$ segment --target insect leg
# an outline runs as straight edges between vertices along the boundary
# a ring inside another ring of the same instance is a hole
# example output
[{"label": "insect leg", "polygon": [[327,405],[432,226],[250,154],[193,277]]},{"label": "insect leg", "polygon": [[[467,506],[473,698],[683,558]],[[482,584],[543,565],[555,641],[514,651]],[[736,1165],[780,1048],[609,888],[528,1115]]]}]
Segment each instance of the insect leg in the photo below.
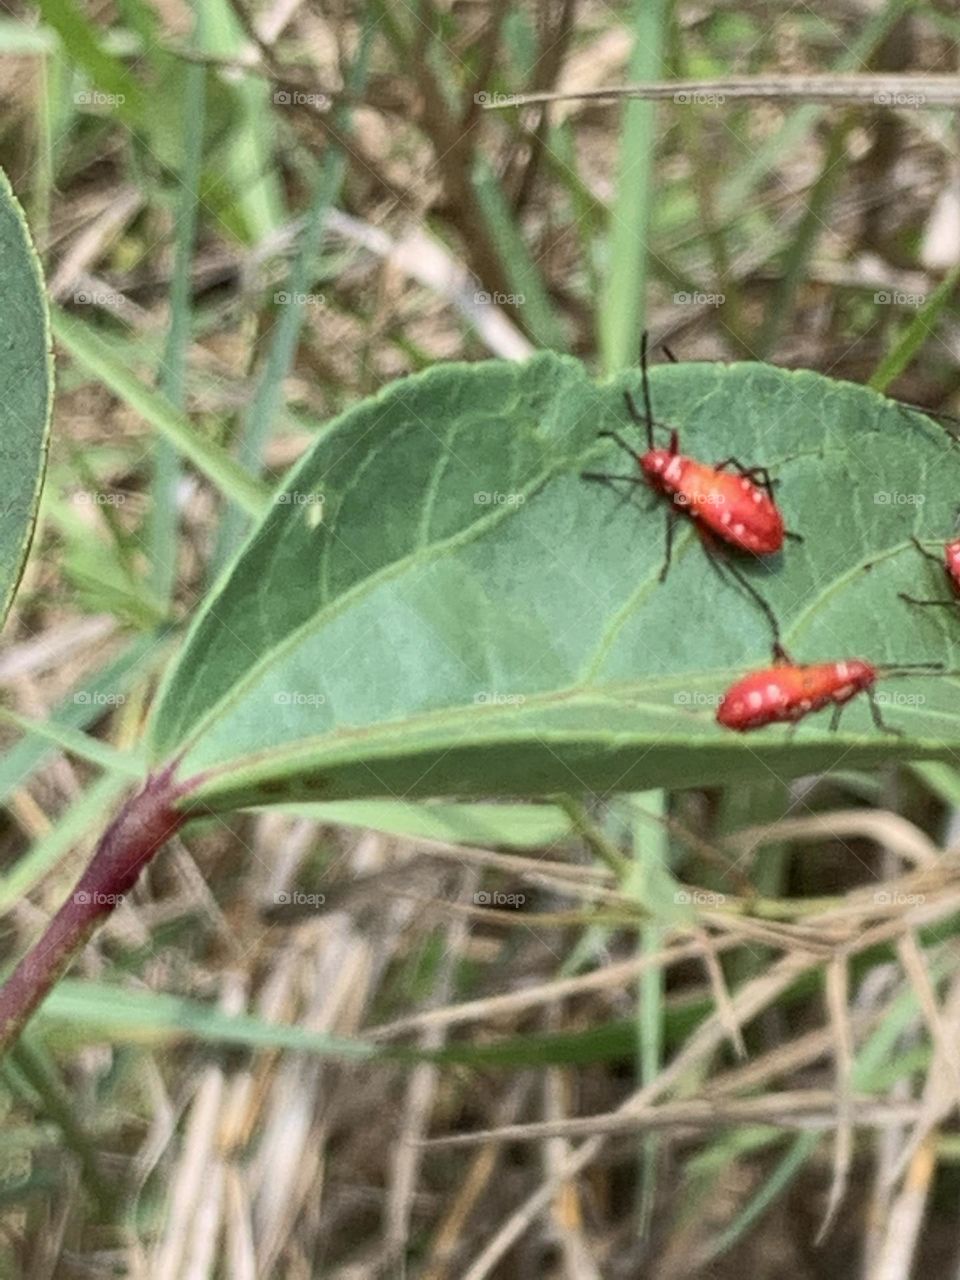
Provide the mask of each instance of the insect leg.
[{"label": "insect leg", "polygon": [[836,732],[838,728],[841,717],[846,704],[844,703],[839,703],[834,706],[831,716],[829,728],[831,732]]},{"label": "insect leg", "polygon": [[871,715],[875,725],[879,730],[888,734],[900,737],[904,737],[904,731],[889,725],[883,720],[879,706],[876,701],[876,696],[873,688],[868,688],[866,691],[871,711]]},{"label": "insect leg", "polygon": [[643,414],[638,408],[634,396],[629,390],[624,390],[624,399],[627,407],[628,413],[632,420],[638,424],[643,425],[646,420]]},{"label": "insect leg", "polygon": [[790,657],[782,643],[779,621],[768,601],[740,570],[727,559],[723,559],[722,566],[718,554],[708,550],[708,559],[721,577],[727,572],[755,602],[766,617],[772,633],[772,649],[774,660],[778,662],[791,662]]},{"label": "insect leg", "polygon": [[672,507],[666,507],[665,512],[666,523],[665,530],[665,558],[658,579],[660,583],[664,582],[668,574],[671,565],[675,530],[677,522],[677,515]]},{"label": "insect leg", "polygon": [[615,481],[619,481],[635,485],[646,485],[645,478],[634,475],[614,475],[606,473],[584,472],[579,474],[582,479],[592,480],[607,483]]},{"label": "insect leg", "polygon": [[925,548],[916,536],[911,536],[910,540],[916,549],[927,559],[936,564],[939,568],[943,569],[943,562],[940,556],[937,555]]},{"label": "insect leg", "polygon": [[773,487],[780,481],[772,480],[768,469],[764,466],[745,467],[736,457],[731,456],[715,464],[715,469],[719,472],[731,466],[737,471],[740,476],[757,483],[765,490],[772,501],[774,501]]},{"label": "insect leg", "polygon": [[958,602],[956,599],[948,600],[923,600],[913,597],[906,593],[898,592],[898,597],[903,600],[913,605],[926,606],[951,607],[957,607]]},{"label": "insect leg", "polygon": [[[777,479],[772,479],[767,468],[763,466],[745,467],[736,457],[732,456],[715,464],[715,469],[721,471],[732,465],[741,476],[760,485],[764,489],[771,501],[775,502],[774,487],[781,482]],[[803,543],[804,539],[801,534],[787,530],[783,536],[799,543]]]}]

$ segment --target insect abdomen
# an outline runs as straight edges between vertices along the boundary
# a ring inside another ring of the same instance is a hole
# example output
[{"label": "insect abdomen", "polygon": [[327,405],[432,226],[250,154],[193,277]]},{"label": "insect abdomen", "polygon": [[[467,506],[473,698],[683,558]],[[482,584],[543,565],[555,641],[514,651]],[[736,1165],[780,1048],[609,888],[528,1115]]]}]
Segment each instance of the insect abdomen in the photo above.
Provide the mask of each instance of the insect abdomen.
[{"label": "insect abdomen", "polygon": [[841,705],[874,682],[877,672],[861,659],[797,667],[784,664],[749,674],[730,688],[724,696],[717,713],[717,721],[725,727],[742,732],[772,724],[796,721],[832,703]]},{"label": "insect abdomen", "polygon": [[716,470],[694,460],[684,458],[675,483],[671,485],[663,474],[664,487],[674,494],[674,502],[698,518],[714,533],[726,542],[756,554],[771,554],[781,550],[784,535],[783,522],[780,512],[764,491],[747,478]]}]

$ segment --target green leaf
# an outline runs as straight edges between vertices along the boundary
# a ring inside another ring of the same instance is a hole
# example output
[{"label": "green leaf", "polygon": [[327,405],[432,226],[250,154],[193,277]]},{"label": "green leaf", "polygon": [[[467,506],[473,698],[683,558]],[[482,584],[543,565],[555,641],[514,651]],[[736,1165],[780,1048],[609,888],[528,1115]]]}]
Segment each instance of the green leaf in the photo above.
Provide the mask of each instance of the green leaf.
[{"label": "green leaf", "polygon": [[[198,617],[158,699],[152,723],[152,752],[160,759],[182,754],[181,777],[195,776],[193,797],[214,807],[381,795],[541,794],[579,789],[648,789],[860,765],[895,757],[947,758],[960,747],[960,690],[953,679],[913,679],[881,685],[887,719],[905,732],[900,738],[877,731],[863,697],[849,705],[836,735],[824,715],[809,717],[791,740],[783,726],[739,736],[714,724],[716,701],[735,676],[769,661],[770,633],[762,614],[737,585],[713,571],[689,521],[678,533],[671,576],[661,585],[664,503],[621,502],[610,490],[579,479],[584,466],[629,473],[632,464],[596,432],[625,425],[622,388],[638,383],[634,372],[598,387],[575,360],[545,352],[521,366],[497,362],[440,367],[394,385],[334,420],[283,484],[269,513]],[[782,618],[785,640],[801,662],[858,656],[878,662],[938,660],[960,667],[958,619],[951,610],[918,610],[897,599],[897,590],[943,594],[943,576],[909,541],[917,533],[936,547],[952,528],[960,478],[960,450],[939,426],[868,389],[762,365],[678,364],[653,370],[654,408],[660,420],[678,424],[686,451],[710,461],[730,456],[771,467],[788,524],[806,537],[769,563],[749,559],[742,568]]]},{"label": "green leaf", "polygon": [[447,804],[413,803],[402,801],[365,800],[353,802],[342,801],[325,804],[295,804],[283,806],[284,813],[318,822],[372,829],[396,835],[492,847],[534,848],[552,845],[571,835],[570,822],[560,810],[551,805],[505,804]]},{"label": "green leaf", "polygon": [[0,624],[6,616],[20,579],[33,533],[44,474],[53,383],[49,325],[40,264],[32,244],[24,217],[6,178],[0,170],[0,291],[5,302],[0,312],[0,400],[3,422],[0,450]]},{"label": "green leaf", "polygon": [[143,101],[140,87],[120,60],[103,47],[98,29],[72,0],[40,0],[40,8],[43,20],[58,33],[70,58],[87,72],[95,85],[112,99],[111,105],[123,119],[132,124],[140,120],[143,114]]},{"label": "green leaf", "polygon": [[38,1027],[57,1027],[58,1037],[67,1026],[85,1043],[101,1040],[150,1044],[197,1040],[244,1045],[251,1048],[284,1048],[340,1058],[379,1057],[396,1056],[396,1052],[360,1041],[287,1024],[266,1022],[254,1015],[228,1015],[211,1004],[153,991],[133,991],[114,984],[68,980],[60,982],[43,1003],[37,1015]]}]

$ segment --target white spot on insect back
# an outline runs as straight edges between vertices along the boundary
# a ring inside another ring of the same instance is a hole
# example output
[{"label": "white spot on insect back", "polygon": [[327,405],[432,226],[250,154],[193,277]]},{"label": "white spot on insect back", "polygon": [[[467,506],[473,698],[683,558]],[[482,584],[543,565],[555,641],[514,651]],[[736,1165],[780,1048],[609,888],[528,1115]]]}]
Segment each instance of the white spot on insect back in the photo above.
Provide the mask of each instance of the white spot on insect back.
[{"label": "white spot on insect back", "polygon": [[724,510],[721,516],[721,523],[725,526],[730,524],[732,519],[732,513],[728,510]]},{"label": "white spot on insect back", "polygon": [[754,503],[758,503],[762,502],[764,495],[756,488],[753,493],[753,499]]},{"label": "white spot on insect back", "polygon": [[840,661],[835,664],[835,673],[838,680],[844,681],[848,679],[849,675],[849,667],[846,661]]},{"label": "white spot on insect back", "polygon": [[671,459],[664,472],[664,479],[671,483],[676,483],[679,479],[682,468],[681,460],[679,455],[674,455]]},{"label": "white spot on insect back", "polygon": [[751,691],[747,697],[747,705],[752,710],[761,710],[764,701],[763,696],[759,691]]}]

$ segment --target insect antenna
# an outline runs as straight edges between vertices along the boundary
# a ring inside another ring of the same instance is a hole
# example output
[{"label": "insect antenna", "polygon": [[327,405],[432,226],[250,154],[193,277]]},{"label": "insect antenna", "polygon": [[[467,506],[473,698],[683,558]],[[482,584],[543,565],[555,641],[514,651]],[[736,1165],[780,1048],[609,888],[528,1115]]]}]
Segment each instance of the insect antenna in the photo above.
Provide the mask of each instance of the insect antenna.
[{"label": "insect antenna", "polygon": [[926,660],[920,662],[906,663],[876,664],[876,670],[935,670],[942,671],[944,668],[944,663],[933,660]]},{"label": "insect antenna", "polygon": [[648,332],[644,330],[641,337],[641,366],[642,386],[648,446],[649,450],[655,448],[653,428],[654,421],[649,383],[648,364]]},{"label": "insect antenna", "polygon": [[[627,476],[596,472],[580,472],[580,479],[601,483],[618,495],[619,500],[615,509],[616,512],[625,503],[631,503],[638,506],[641,510],[648,511],[657,503],[656,495],[652,495],[652,502],[645,505],[634,502],[637,495],[637,485],[650,492],[646,480],[641,476]],[[617,488],[618,483],[629,486],[622,492]]]},{"label": "insect antenna", "polygon": [[[644,425],[648,447],[652,450],[655,446],[654,429],[673,431],[668,425],[657,421],[653,415],[652,400],[649,383],[648,364],[649,336],[645,329],[641,335],[641,346],[640,357],[642,384],[643,412],[639,410],[631,392],[625,391],[624,396],[629,414],[635,423]],[[660,344],[663,350],[671,362],[678,363],[677,357],[664,345]]]},{"label": "insect antenna", "polygon": [[960,444],[960,418],[946,411],[935,409],[894,397],[895,404],[921,414],[935,422],[942,428],[953,446]]},{"label": "insect antenna", "polygon": [[930,662],[908,663],[874,664],[875,670],[886,678],[901,676],[920,675],[951,677],[960,676],[960,671],[946,668],[942,662],[928,661]]},{"label": "insect antenna", "polygon": [[[598,432],[598,438],[612,438],[622,450],[629,455],[632,460],[637,463],[637,455],[636,451],[622,435],[617,431],[613,429]],[[630,402],[630,392],[624,392],[625,396],[629,406]]]}]

